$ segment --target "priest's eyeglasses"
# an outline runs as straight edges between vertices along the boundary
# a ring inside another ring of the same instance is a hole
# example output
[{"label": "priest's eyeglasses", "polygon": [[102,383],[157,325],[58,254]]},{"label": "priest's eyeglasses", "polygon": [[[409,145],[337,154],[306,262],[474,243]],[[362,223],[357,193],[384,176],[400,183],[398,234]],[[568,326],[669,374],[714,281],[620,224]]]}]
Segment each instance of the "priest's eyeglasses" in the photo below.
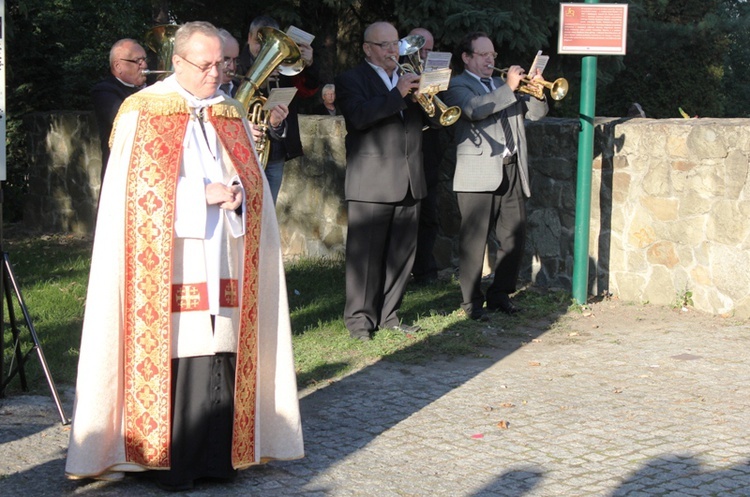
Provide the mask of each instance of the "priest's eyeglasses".
[{"label": "priest's eyeglasses", "polygon": [[180,56],[181,59],[198,69],[201,72],[205,74],[210,72],[214,67],[221,73],[227,65],[227,61],[224,60],[203,66],[201,66],[189,60],[184,57]]}]

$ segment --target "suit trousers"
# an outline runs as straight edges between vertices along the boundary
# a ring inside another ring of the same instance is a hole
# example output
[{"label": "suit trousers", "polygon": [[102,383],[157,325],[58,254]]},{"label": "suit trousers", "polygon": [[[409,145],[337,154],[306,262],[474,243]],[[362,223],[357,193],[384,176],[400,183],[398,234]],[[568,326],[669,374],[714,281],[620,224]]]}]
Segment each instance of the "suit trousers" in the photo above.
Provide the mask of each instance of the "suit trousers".
[{"label": "suit trousers", "polygon": [[486,300],[489,307],[496,307],[498,295],[515,292],[526,236],[526,207],[517,165],[513,163],[505,165],[502,183],[495,192],[457,192],[457,199],[461,217],[461,223],[459,237],[459,281],[462,293],[462,307],[467,314],[482,308],[485,298],[480,288],[485,251],[490,230],[494,229],[499,248],[494,267],[494,276],[493,281],[487,291]]},{"label": "suit trousers", "polygon": [[346,301],[344,313],[344,322],[349,331],[374,331],[380,328],[388,328],[399,324],[397,312],[400,307],[410,274],[416,250],[419,209],[419,201],[408,195],[404,201],[394,204],[348,201],[348,229],[346,245]]}]

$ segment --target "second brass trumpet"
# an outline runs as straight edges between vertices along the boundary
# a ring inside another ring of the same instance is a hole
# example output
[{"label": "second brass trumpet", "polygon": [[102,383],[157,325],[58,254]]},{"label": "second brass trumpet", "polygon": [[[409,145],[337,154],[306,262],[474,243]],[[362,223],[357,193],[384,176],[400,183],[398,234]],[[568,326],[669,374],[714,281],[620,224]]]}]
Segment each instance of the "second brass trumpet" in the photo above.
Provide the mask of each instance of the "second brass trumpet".
[{"label": "second brass trumpet", "polygon": [[[521,81],[517,91],[529,94],[541,100],[543,97],[543,91],[536,85],[540,85],[550,91],[550,97],[554,100],[558,101],[563,99],[567,95],[569,88],[568,81],[564,78],[559,78],[552,82],[549,82],[544,80],[533,82],[531,78],[527,75]],[[500,73],[504,78],[508,72],[508,68],[501,69],[490,65],[487,66]]]}]

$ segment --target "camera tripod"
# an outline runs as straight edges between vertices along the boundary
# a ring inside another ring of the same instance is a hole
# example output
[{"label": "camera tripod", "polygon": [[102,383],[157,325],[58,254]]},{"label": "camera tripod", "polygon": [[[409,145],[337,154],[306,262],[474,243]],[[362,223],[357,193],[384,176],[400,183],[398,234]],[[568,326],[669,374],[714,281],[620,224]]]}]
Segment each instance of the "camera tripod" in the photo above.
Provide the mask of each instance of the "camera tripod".
[{"label": "camera tripod", "polygon": [[[35,329],[33,325],[11,265],[8,253],[2,252],[2,265],[0,269],[2,273],[2,284],[6,300],[12,336],[11,367],[7,377],[3,380],[2,375],[4,370],[3,361],[3,326],[0,327],[0,376],[2,383],[0,387],[0,397],[4,397],[6,387],[14,377],[18,374],[23,392],[28,390],[25,371],[24,367],[29,355],[36,350],[63,425],[67,425],[70,421],[66,416]],[[11,288],[15,294],[17,302],[22,312],[33,343],[32,347],[24,354],[21,349],[22,340],[14,309]]]}]

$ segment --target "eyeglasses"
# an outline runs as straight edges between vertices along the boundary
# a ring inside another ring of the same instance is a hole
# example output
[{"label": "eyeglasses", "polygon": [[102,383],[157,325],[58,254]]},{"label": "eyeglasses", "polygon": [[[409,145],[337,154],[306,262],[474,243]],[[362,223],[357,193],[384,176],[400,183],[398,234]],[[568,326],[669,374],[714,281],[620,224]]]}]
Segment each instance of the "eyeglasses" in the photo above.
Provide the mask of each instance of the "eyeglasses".
[{"label": "eyeglasses", "polygon": [[210,72],[215,67],[220,73],[225,68],[227,64],[226,60],[225,60],[204,66],[200,66],[189,60],[184,57],[180,56],[181,59],[198,69],[201,72],[205,74]]},{"label": "eyeglasses", "polygon": [[393,48],[397,48],[399,45],[399,41],[385,42],[381,42],[377,43],[375,42],[365,41],[365,43],[367,43],[371,45],[375,45],[379,47],[384,50],[387,50]]},{"label": "eyeglasses", "polygon": [[472,52],[473,54],[484,58],[489,56],[493,59],[497,59],[498,53],[496,52]]},{"label": "eyeglasses", "polygon": [[232,63],[236,65],[239,61],[239,57],[231,58],[233,57],[224,57],[224,62],[225,66],[227,66]]},{"label": "eyeglasses", "polygon": [[132,63],[138,65],[139,65],[146,62],[147,58],[145,57],[138,57],[140,58],[133,59],[129,59],[121,58],[120,60]]}]

